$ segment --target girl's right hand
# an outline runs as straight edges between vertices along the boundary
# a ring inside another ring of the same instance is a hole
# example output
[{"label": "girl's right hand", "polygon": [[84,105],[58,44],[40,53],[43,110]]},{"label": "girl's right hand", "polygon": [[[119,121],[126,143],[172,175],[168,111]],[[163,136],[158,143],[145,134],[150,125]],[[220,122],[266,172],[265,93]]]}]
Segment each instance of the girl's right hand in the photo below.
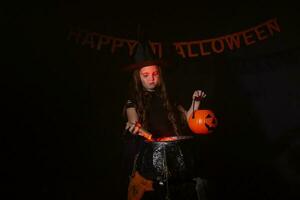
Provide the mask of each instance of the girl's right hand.
[{"label": "girl's right hand", "polygon": [[141,125],[136,125],[140,123],[136,123],[128,122],[127,121],[125,129],[132,133],[133,134],[137,134],[139,132],[140,126]]}]

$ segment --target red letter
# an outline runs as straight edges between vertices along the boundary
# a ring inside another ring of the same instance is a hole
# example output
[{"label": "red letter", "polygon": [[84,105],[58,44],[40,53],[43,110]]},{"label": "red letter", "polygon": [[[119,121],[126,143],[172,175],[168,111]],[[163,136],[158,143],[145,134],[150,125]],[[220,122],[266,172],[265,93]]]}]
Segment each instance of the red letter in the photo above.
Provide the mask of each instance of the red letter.
[{"label": "red letter", "polygon": [[252,44],[256,42],[254,41],[252,36],[254,35],[247,34],[251,32],[248,30],[248,31],[244,31],[243,34],[243,38],[244,36],[245,43],[247,46]]},{"label": "red letter", "polygon": [[[223,52],[224,50],[224,43],[222,39],[222,38],[217,39],[219,38],[212,40],[212,45],[211,45],[214,52],[219,53]],[[217,47],[216,42],[219,42],[220,45],[218,46],[220,46],[218,50]]]},{"label": "red letter", "polygon": [[273,30],[278,31],[276,32],[281,32],[280,28],[277,22],[277,19],[273,19],[267,22],[267,27],[269,31],[271,34],[272,36],[273,34]]},{"label": "red letter", "polygon": [[173,45],[175,45],[176,50],[178,54],[182,56],[184,58],[186,58],[186,56],[184,52],[183,47],[181,45],[185,44],[181,42],[176,42],[178,43],[173,43]]},{"label": "red letter", "polygon": [[116,48],[121,47],[123,46],[124,42],[122,39],[114,38],[112,43],[111,52],[114,53],[116,49]]},{"label": "red letter", "polygon": [[197,54],[192,52],[192,50],[191,45],[195,42],[189,42],[187,43],[188,53],[188,57],[196,57],[199,55]]},{"label": "red letter", "polygon": [[111,37],[103,35],[100,35],[100,37],[98,41],[97,48],[97,50],[101,50],[102,46],[102,45],[106,45],[110,43],[111,39]]},{"label": "red letter", "polygon": [[225,36],[225,39],[229,48],[229,49],[233,50],[235,48],[233,47],[240,48],[240,33],[236,33],[229,35]]}]

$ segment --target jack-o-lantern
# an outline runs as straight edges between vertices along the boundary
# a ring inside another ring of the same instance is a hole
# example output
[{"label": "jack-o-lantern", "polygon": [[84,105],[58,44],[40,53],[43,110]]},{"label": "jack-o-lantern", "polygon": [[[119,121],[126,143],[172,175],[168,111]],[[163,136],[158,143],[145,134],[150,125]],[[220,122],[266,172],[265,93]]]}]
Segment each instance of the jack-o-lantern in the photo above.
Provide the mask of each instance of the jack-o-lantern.
[{"label": "jack-o-lantern", "polygon": [[198,134],[208,134],[212,132],[217,126],[218,122],[216,117],[214,113],[210,110],[196,110],[189,118],[188,123],[189,127],[192,131],[193,133]]}]

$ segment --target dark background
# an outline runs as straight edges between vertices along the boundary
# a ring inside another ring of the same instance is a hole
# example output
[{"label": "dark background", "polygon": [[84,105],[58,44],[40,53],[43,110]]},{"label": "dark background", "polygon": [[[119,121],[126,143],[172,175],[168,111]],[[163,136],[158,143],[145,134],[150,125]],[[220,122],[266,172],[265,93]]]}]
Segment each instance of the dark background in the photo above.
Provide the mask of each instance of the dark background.
[{"label": "dark background", "polygon": [[145,1],[143,5],[122,3],[108,3],[91,1],[50,3],[49,2],[32,3],[26,2],[5,7],[2,27],[3,39],[2,81],[3,129],[1,136],[3,157],[1,175],[5,199],[18,199],[27,197],[32,199],[122,199],[124,192],[124,177],[122,164],[124,139],[120,136],[124,125],[122,109],[125,98],[129,74],[121,71],[121,66],[130,63],[130,58],[123,52],[112,54],[108,51],[99,51],[66,40],[70,28],[78,27],[121,38],[136,39],[137,25],[141,25],[151,40],[167,43],[174,41],[189,41],[216,37],[247,29],[276,16],[282,32],[257,44],[215,56],[209,56],[190,59],[183,59],[173,54],[174,65],[166,70],[169,90],[177,96],[187,109],[194,89],[203,89],[209,95],[203,103],[203,108],[213,109],[219,118],[219,127],[212,135],[200,136],[201,155],[204,161],[203,176],[209,180],[212,199],[299,199],[299,118],[299,17],[297,7],[286,2],[276,3],[265,2],[237,3],[230,2],[170,5]]}]

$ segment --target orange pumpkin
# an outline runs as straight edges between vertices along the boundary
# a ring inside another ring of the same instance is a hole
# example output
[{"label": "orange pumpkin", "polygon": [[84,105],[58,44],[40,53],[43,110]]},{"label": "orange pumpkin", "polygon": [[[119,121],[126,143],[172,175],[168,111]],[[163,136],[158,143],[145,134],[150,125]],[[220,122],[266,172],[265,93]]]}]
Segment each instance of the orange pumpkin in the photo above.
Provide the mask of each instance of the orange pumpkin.
[{"label": "orange pumpkin", "polygon": [[188,123],[189,127],[192,131],[193,133],[198,134],[208,134],[212,132],[217,126],[218,121],[214,113],[210,110],[196,110],[189,118]]}]

